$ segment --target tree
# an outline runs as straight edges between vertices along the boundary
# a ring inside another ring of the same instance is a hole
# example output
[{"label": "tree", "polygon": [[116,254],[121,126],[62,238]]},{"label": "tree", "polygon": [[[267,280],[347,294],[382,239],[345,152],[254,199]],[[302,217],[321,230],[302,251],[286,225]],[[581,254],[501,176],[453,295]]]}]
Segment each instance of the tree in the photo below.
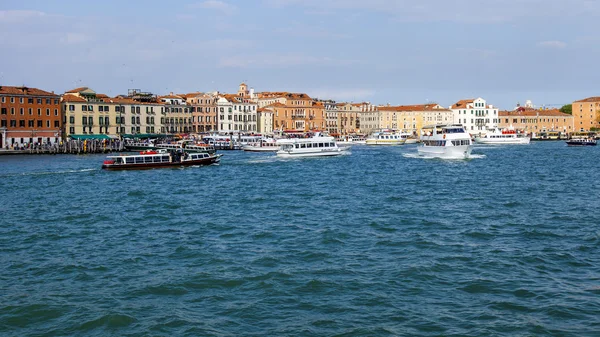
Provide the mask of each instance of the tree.
[{"label": "tree", "polygon": [[561,112],[572,115],[572,104],[568,104],[563,106],[558,110]]}]

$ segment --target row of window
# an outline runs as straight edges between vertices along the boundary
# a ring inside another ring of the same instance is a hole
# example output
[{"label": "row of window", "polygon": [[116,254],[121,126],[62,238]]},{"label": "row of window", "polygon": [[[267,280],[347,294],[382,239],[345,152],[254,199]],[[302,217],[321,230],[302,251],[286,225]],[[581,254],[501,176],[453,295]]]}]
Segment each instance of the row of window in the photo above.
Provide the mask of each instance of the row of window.
[{"label": "row of window", "polygon": [[[43,104],[44,100],[46,104],[52,104],[52,102],[56,105],[60,104],[59,103],[59,99],[57,98],[52,99],[50,98],[38,98],[28,97],[27,99],[27,103],[30,104],[34,104],[34,102],[38,104]],[[19,98],[19,103],[24,104],[25,100],[24,96]],[[7,102],[6,96],[2,96],[1,100],[2,104]],[[10,103],[15,103],[15,97],[10,97],[10,100],[9,98]]]},{"label": "row of window", "polygon": [[[5,115],[9,114],[7,113],[8,111],[6,107],[2,107],[1,109],[0,107],[0,114]],[[19,114],[24,116],[25,112],[24,108],[19,108]],[[12,107],[10,109],[10,113],[11,115],[15,115],[15,109],[16,108]],[[40,116],[42,115],[42,109],[38,107],[37,111],[37,115]],[[51,111],[48,107],[46,110],[46,116],[50,116]],[[29,115],[33,115],[33,110],[32,108],[28,108],[28,113]],[[58,117],[58,109],[54,109],[54,115]]]},{"label": "row of window", "polygon": [[[26,127],[26,121],[27,123],[27,127],[36,127],[36,126],[41,128],[44,127],[44,121],[42,120],[37,120],[37,124],[35,120],[27,120],[27,121],[23,119],[16,121],[18,120],[6,120],[4,119],[0,121],[0,127],[17,127],[17,121],[18,123],[18,127]],[[46,128],[50,128],[52,124],[52,121],[48,120],[46,120]],[[59,128],[60,126],[60,122],[55,120],[53,124],[55,128]]]}]

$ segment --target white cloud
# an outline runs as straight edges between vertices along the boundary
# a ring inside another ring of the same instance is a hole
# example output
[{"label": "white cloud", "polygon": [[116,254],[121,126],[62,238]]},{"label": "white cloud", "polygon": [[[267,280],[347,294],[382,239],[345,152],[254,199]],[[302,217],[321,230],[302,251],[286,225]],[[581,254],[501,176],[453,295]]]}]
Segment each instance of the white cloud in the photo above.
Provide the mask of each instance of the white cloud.
[{"label": "white cloud", "polygon": [[238,8],[234,5],[222,1],[216,0],[209,0],[193,4],[188,7],[195,8],[209,9],[221,12],[223,14],[227,15],[231,15],[237,12]]},{"label": "white cloud", "polygon": [[82,33],[75,33],[69,32],[71,33],[67,33],[64,37],[60,39],[60,42],[64,44],[78,44],[83,43],[89,40],[88,36]]},{"label": "white cloud", "polygon": [[565,42],[553,40],[554,41],[546,41],[540,42],[536,45],[539,47],[546,48],[559,49],[563,49],[567,47],[567,45]]},{"label": "white cloud", "polygon": [[16,23],[25,21],[30,20],[34,20],[38,19],[47,15],[46,13],[40,11],[22,10],[8,10],[4,11],[0,11],[0,23]]},{"label": "white cloud", "polygon": [[236,56],[229,56],[221,58],[218,65],[221,67],[246,68],[277,68],[298,66],[307,65],[317,66],[319,65],[344,66],[356,63],[358,61],[346,60],[336,60],[329,57],[321,57],[308,55],[297,53],[290,53],[284,54],[275,53],[271,54],[263,54]]},{"label": "white cloud", "polygon": [[322,88],[318,89],[309,90],[307,93],[312,97],[324,99],[333,99],[339,101],[349,101],[356,102],[363,101],[367,100],[375,95],[375,91],[371,89],[355,88]]}]

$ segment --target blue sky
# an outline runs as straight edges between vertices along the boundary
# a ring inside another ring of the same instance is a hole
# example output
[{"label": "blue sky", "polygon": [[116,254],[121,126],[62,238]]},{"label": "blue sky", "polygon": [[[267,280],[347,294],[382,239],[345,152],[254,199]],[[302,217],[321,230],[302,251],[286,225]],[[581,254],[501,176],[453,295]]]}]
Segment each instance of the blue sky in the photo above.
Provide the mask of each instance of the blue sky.
[{"label": "blue sky", "polygon": [[503,109],[510,109],[530,98],[537,106],[569,103],[575,100],[600,94],[600,0],[368,0],[310,0],[104,1],[25,1],[1,0],[0,8],[0,84],[31,86],[60,93],[78,86],[88,86],[99,92],[116,95],[135,88],[158,93],[204,91],[234,92],[242,80],[258,91],[296,91],[340,101],[369,101],[375,104],[414,104],[434,102],[447,106],[460,99],[482,97]]}]

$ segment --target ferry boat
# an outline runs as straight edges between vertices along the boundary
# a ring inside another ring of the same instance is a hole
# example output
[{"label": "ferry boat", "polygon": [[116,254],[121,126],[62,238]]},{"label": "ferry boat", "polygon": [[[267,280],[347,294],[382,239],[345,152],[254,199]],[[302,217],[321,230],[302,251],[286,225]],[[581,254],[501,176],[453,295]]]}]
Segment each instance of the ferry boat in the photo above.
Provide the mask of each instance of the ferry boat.
[{"label": "ferry boat", "polygon": [[429,158],[456,159],[469,159],[473,146],[470,134],[465,131],[464,127],[460,124],[452,125],[438,125],[426,127],[424,129],[432,129],[432,131],[421,137],[422,142],[418,147],[418,155]]},{"label": "ferry boat", "polygon": [[595,146],[597,145],[597,141],[593,138],[573,138],[565,142],[569,146]]},{"label": "ferry boat", "polygon": [[202,143],[196,143],[190,140],[183,140],[175,143],[164,143],[156,144],[155,149],[178,150],[188,152],[192,152],[196,153],[197,152],[214,153],[217,151],[213,145]]},{"label": "ferry boat", "polygon": [[241,146],[243,151],[252,152],[277,152],[280,148],[280,146],[275,139],[270,138],[268,139],[262,139],[257,142],[253,143],[249,143]]},{"label": "ferry boat", "polygon": [[350,135],[352,136],[348,136],[341,138],[336,139],[336,143],[339,145],[365,145],[366,143],[366,138],[356,135]]},{"label": "ferry boat", "polygon": [[277,151],[277,156],[286,158],[307,157],[335,156],[349,153],[348,147],[339,147],[335,141],[334,137],[325,137],[318,135],[316,135],[310,138],[295,138],[278,140],[278,144],[280,145],[280,150]]},{"label": "ferry boat", "polygon": [[385,131],[381,132],[376,132],[366,139],[366,145],[403,145],[406,141],[406,137],[402,138],[401,134],[394,132]]},{"label": "ferry boat", "polygon": [[155,145],[153,141],[150,141],[146,142],[126,142],[124,145],[124,150],[127,151],[138,151],[153,150],[155,149]]},{"label": "ferry boat", "polygon": [[144,151],[134,155],[130,155],[108,156],[103,163],[102,168],[108,170],[150,169],[155,168],[177,167],[186,166],[211,165],[219,162],[222,155],[205,153],[193,153],[174,151],[161,150],[157,151]]},{"label": "ferry boat", "polygon": [[482,136],[476,137],[475,140],[476,143],[485,144],[499,145],[510,144],[530,144],[530,138],[523,134],[519,134],[514,130],[500,130],[496,128],[491,132],[489,132]]},{"label": "ferry boat", "polygon": [[212,145],[217,150],[240,150],[243,146],[234,140],[235,136],[223,135],[208,135],[203,137],[203,142],[207,144]]}]

